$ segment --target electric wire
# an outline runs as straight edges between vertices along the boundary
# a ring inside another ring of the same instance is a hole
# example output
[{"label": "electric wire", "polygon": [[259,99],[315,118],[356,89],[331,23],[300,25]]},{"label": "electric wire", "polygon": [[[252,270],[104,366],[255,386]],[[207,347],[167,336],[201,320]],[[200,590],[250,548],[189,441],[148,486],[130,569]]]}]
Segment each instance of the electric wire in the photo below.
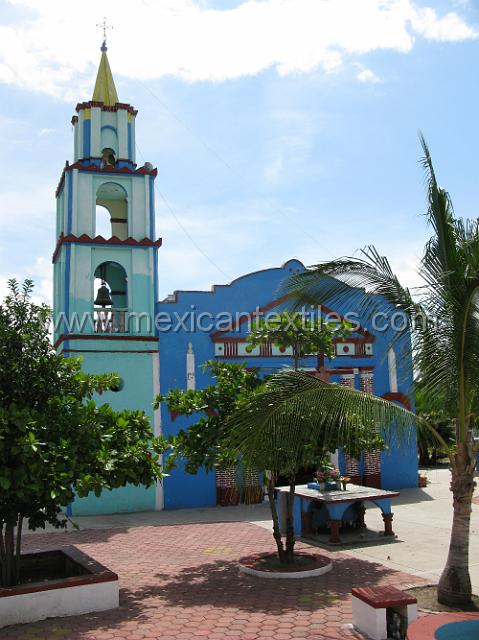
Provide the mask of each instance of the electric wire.
[{"label": "electric wire", "polygon": [[[249,180],[236,170],[229,162],[178,116],[177,116],[159,96],[153,92],[147,84],[138,79],[137,80],[174,120],[180,124],[192,137],[196,138],[205,149],[209,152],[235,176],[240,181],[251,191],[257,192],[257,189],[251,184]],[[272,208],[274,213],[278,213],[286,219],[296,231],[300,231],[304,236],[311,240],[319,246],[322,246],[318,239],[316,238],[302,227],[297,224],[297,220],[292,218],[287,212],[278,208],[271,198],[260,195]]]}]

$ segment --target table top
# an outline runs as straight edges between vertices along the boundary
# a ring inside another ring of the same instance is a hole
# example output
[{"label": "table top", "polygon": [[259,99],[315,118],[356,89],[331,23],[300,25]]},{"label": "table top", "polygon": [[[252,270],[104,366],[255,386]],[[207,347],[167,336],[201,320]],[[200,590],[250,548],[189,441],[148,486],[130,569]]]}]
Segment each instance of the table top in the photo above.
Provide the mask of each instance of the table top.
[{"label": "table top", "polygon": [[[384,498],[391,498],[399,496],[399,492],[385,490],[351,484],[348,484],[346,491],[336,490],[321,492],[315,489],[308,488],[307,485],[298,485],[295,489],[295,496],[298,496],[310,499],[323,503],[332,503],[349,502],[373,500]],[[284,486],[280,487],[276,487],[276,491],[283,493],[289,492],[289,486]]]}]

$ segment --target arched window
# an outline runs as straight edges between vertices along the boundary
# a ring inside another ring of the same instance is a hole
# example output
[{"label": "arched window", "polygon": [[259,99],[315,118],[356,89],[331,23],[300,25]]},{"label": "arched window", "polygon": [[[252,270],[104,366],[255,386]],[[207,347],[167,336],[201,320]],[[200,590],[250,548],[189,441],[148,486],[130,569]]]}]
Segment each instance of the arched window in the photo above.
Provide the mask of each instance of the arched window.
[{"label": "arched window", "polygon": [[111,216],[109,211],[104,206],[96,205],[96,226],[95,235],[108,239],[112,236],[112,229]]},{"label": "arched window", "polygon": [[118,153],[118,137],[116,128],[110,125],[105,125],[101,127],[101,136],[100,140],[101,148],[104,152],[105,149],[112,151],[115,157]]},{"label": "arched window", "polygon": [[[128,207],[127,194],[124,188],[119,184],[112,182],[105,182],[98,188],[96,198],[97,211],[96,220],[96,235],[103,235],[106,239],[115,236],[121,240],[125,240],[128,236]],[[101,216],[99,210],[105,208],[109,213],[109,232],[105,235],[97,230],[102,225]]]},{"label": "arched window", "polygon": [[109,261],[100,264],[96,269],[94,273],[93,291],[94,299],[95,332],[100,333],[124,333],[128,331],[127,320],[128,302],[127,277],[125,269],[119,264],[115,262]]},{"label": "arched window", "polygon": [[115,167],[116,163],[115,152],[113,149],[107,147],[102,150],[101,163],[101,168]]}]

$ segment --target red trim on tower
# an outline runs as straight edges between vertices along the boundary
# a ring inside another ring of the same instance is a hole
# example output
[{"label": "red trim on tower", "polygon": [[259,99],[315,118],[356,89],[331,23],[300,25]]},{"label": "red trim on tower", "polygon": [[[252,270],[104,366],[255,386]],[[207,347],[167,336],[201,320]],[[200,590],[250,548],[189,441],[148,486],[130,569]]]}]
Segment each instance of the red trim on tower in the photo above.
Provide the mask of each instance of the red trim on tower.
[{"label": "red trim on tower", "polygon": [[112,106],[106,105],[101,101],[88,101],[88,102],[77,103],[75,110],[78,112],[83,109],[98,107],[103,111],[115,112],[119,110],[126,110],[134,116],[136,116],[138,112],[134,107],[126,103],[119,103],[119,102]]},{"label": "red trim on tower", "polygon": [[[75,169],[80,171],[91,172],[93,171],[99,173],[106,174],[110,173],[115,174],[145,175],[149,175],[156,177],[158,172],[156,168],[148,170],[143,167],[136,169],[131,169],[128,167],[117,168],[110,166],[106,168],[102,168],[93,163],[89,165],[85,166],[81,164],[82,161],[92,159],[90,158],[86,158],[81,161],[78,161],[71,165],[66,161],[59,183],[55,192],[55,196],[58,197],[63,184],[66,172]],[[123,160],[126,162],[130,162],[130,160]]]},{"label": "red trim on tower", "polygon": [[65,235],[62,233],[59,238],[54,252],[52,258],[52,262],[54,263],[58,255],[59,251],[63,243],[84,244],[113,245],[120,246],[153,247],[162,247],[162,239],[160,238],[154,241],[145,237],[140,241],[130,237],[124,240],[121,240],[116,236],[106,239],[101,236],[92,237],[85,234],[78,236],[71,234]]}]

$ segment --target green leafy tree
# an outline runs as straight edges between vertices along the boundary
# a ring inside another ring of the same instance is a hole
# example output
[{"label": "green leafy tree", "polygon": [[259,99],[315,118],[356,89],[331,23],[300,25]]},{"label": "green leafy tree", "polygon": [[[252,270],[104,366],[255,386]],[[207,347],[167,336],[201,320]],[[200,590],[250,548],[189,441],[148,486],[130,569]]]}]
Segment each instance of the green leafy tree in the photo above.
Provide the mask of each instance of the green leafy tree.
[{"label": "green leafy tree", "polygon": [[203,364],[203,370],[208,372],[215,382],[199,390],[172,389],[165,395],[159,395],[155,400],[155,409],[164,403],[170,412],[177,415],[194,416],[198,419],[186,429],[180,430],[178,434],[169,436],[163,440],[163,447],[169,454],[165,462],[165,471],[170,470],[176,466],[179,458],[183,460],[187,473],[196,474],[201,467],[210,472],[215,466],[226,467],[236,463],[236,457],[227,444],[227,437],[229,433],[227,418],[251,396],[262,383],[256,370],[247,370],[245,363],[230,363],[211,360]]},{"label": "green leafy tree", "polygon": [[285,350],[291,347],[293,355],[294,368],[298,369],[301,358],[307,355],[321,353],[331,359],[334,355],[334,338],[344,339],[350,332],[350,326],[346,321],[330,322],[325,322],[321,316],[310,317],[298,311],[291,311],[287,310],[280,313],[274,313],[256,321],[247,340],[250,346],[247,350],[252,351],[253,347],[259,345],[272,344],[281,349]]},{"label": "green leafy tree", "polygon": [[93,491],[98,497],[104,489],[111,489],[130,484],[150,486],[162,475],[147,416],[139,411],[114,412],[108,404],[98,405],[92,400],[94,393],[101,393],[119,384],[116,375],[87,375],[81,372],[79,359],[65,359],[54,352],[48,334],[49,310],[47,306],[34,304],[31,299],[32,282],[27,280],[21,287],[14,279],[9,282],[9,293],[0,308],[0,585],[9,586],[21,581],[21,542],[23,522],[28,523],[29,529],[44,528],[47,522],[58,528],[67,525],[63,510],[77,495],[84,496]]},{"label": "green leafy tree", "polygon": [[473,417],[479,381],[479,225],[477,220],[467,221],[454,217],[449,193],[438,185],[430,154],[425,139],[420,136],[424,154],[422,163],[425,170],[427,182],[427,221],[432,229],[432,235],[425,247],[418,271],[423,281],[415,296],[399,282],[385,257],[380,256],[374,247],[366,248],[359,259],[345,258],[321,264],[291,279],[288,289],[296,293],[298,304],[309,302],[335,303],[347,296],[351,286],[364,288],[362,307],[364,313],[370,316],[375,312],[374,297],[368,294],[380,294],[389,308],[385,311],[391,318],[401,312],[409,321],[404,329],[412,333],[416,365],[424,392],[444,399],[446,412],[454,417],[455,425],[454,443],[448,450],[451,472],[451,489],[453,497],[453,520],[448,557],[438,585],[438,598],[441,603],[452,605],[468,604],[471,599],[471,584],[469,570],[469,547],[471,504],[475,484],[474,477],[477,450],[473,437]]},{"label": "green leafy tree", "polygon": [[[293,510],[296,473],[302,468],[316,464],[324,458],[325,452],[333,451],[341,447],[352,455],[358,455],[361,450],[371,451],[383,448],[389,444],[392,433],[413,436],[414,415],[398,406],[378,397],[343,386],[326,382],[315,376],[298,370],[284,370],[270,378],[263,389],[230,418],[230,447],[237,450],[248,465],[265,470],[273,524],[273,534],[276,544],[280,564],[295,564],[294,550],[295,540],[293,522]],[[284,544],[280,530],[274,492],[274,480],[279,474],[289,478],[289,490],[286,500],[286,539]],[[378,435],[377,424],[385,425]]]},{"label": "green leafy tree", "polygon": [[418,433],[418,443],[419,461],[420,465],[425,466],[436,464],[439,458],[447,455],[443,445],[435,438],[429,434],[437,432],[448,447],[453,446],[455,438],[455,419],[446,410],[446,406],[445,398],[428,392],[423,389],[421,384],[418,381],[415,386],[415,398],[416,412],[419,418],[428,424],[430,428],[428,431],[422,429]]}]

